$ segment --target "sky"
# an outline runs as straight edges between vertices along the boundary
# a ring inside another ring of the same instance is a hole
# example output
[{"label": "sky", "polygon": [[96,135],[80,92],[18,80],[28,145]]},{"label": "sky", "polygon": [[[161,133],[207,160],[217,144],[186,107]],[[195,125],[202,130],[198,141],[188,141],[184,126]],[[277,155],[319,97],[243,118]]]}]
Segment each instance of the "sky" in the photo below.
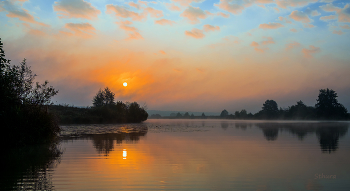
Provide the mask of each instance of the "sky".
[{"label": "sky", "polygon": [[[13,64],[19,64],[25,57],[33,72],[37,75],[36,80],[42,82],[46,80],[60,92],[53,99],[54,103],[81,106],[92,106],[92,99],[100,88],[109,87],[115,94],[116,101],[131,102],[136,101],[141,105],[153,110],[220,112],[225,109],[231,113],[244,109],[254,113],[260,110],[265,100],[275,100],[279,107],[286,108],[301,100],[307,105],[314,106],[320,89],[330,88],[338,93],[338,100],[350,111],[350,1],[346,0],[175,0],[155,1],[87,0],[0,0],[0,34],[7,59],[11,59]],[[122,86],[124,82],[128,83],[127,87]]]}]

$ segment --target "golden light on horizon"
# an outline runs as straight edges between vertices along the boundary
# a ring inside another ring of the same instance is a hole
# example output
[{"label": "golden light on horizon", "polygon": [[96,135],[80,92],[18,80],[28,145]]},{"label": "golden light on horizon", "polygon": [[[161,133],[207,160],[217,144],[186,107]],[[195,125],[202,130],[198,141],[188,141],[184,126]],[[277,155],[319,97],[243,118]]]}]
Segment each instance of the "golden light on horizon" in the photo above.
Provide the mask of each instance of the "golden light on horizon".
[{"label": "golden light on horizon", "polygon": [[124,82],[123,85],[125,87],[128,85],[127,82]]}]

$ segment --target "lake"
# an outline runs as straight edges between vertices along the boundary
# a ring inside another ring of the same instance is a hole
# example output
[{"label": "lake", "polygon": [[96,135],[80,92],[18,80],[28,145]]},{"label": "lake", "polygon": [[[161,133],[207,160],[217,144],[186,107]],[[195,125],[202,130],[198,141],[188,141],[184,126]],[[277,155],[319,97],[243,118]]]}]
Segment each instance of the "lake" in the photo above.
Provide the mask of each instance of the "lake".
[{"label": "lake", "polygon": [[54,145],[43,145],[35,147],[28,147],[12,153],[8,154],[0,183],[0,190],[144,190],[274,190],[278,191],[307,190],[350,190],[350,147],[349,122],[278,121],[259,121],[196,119],[152,119],[140,124],[98,125],[79,125],[61,126],[62,130],[60,141]]}]

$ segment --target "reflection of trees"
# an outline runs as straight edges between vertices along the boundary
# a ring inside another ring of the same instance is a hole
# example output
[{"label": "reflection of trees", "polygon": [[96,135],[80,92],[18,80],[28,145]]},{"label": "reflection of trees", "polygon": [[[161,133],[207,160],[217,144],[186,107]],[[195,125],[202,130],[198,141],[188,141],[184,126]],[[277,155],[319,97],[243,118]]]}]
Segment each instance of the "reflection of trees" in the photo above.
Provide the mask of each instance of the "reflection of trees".
[{"label": "reflection of trees", "polygon": [[123,142],[130,143],[134,143],[138,141],[139,141],[141,136],[145,136],[147,133],[147,129],[142,129],[142,130],[134,132],[122,132],[118,133],[100,134],[99,134],[88,136],[92,139],[94,147],[98,150],[99,153],[104,153],[106,157],[107,155],[108,157],[109,152],[114,150],[114,141],[118,144],[122,144]]},{"label": "reflection of trees", "polygon": [[344,125],[338,125],[340,124],[332,126],[321,127],[316,130],[316,132],[321,148],[322,151],[324,152],[328,152],[330,153],[335,151],[339,148],[338,147],[339,138],[345,136],[348,130],[348,126],[343,124]]},{"label": "reflection of trees", "polygon": [[225,131],[228,127],[230,125],[226,122],[221,122],[221,129],[222,127]]},{"label": "reflection of trees", "polygon": [[286,130],[295,135],[297,135],[299,140],[303,140],[307,134],[312,134],[316,133],[322,150],[324,152],[328,152],[330,153],[336,151],[338,148],[339,137],[340,138],[347,134],[349,124],[345,123],[258,123],[257,126],[262,129],[263,133],[265,137],[268,141],[272,141],[277,139],[279,130]]},{"label": "reflection of trees", "polygon": [[[89,139],[93,141],[93,144],[99,153],[104,153],[105,156],[108,156],[109,152],[114,150],[114,144],[130,143],[134,143],[140,140],[140,137],[146,135],[148,130],[147,126],[141,124],[136,125],[128,125],[117,127],[112,126],[107,128],[107,129],[102,126],[100,127],[96,127],[92,129],[87,128],[86,130],[82,129],[85,127],[80,128],[81,132],[76,134],[78,136],[72,136],[76,133],[68,134],[61,136],[61,140],[64,141],[74,140],[81,139]],[[74,132],[73,130],[70,131]]]},{"label": "reflection of trees", "polygon": [[55,167],[59,163],[62,152],[61,151],[56,143],[48,145],[30,146],[9,150],[2,153],[2,164],[0,184],[0,190],[53,190],[53,186],[49,169]]},{"label": "reflection of trees", "polygon": [[268,141],[272,141],[276,140],[278,136],[279,128],[280,127],[279,124],[275,123],[260,123],[256,125],[260,128],[261,128],[265,137]]}]

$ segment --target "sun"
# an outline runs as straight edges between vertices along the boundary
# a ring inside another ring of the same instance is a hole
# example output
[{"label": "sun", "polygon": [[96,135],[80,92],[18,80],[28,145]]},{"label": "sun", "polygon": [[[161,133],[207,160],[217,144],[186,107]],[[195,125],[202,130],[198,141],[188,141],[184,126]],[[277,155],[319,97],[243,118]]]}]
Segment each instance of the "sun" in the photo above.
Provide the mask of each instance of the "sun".
[{"label": "sun", "polygon": [[128,85],[125,81],[123,84],[124,88],[125,87]]}]

